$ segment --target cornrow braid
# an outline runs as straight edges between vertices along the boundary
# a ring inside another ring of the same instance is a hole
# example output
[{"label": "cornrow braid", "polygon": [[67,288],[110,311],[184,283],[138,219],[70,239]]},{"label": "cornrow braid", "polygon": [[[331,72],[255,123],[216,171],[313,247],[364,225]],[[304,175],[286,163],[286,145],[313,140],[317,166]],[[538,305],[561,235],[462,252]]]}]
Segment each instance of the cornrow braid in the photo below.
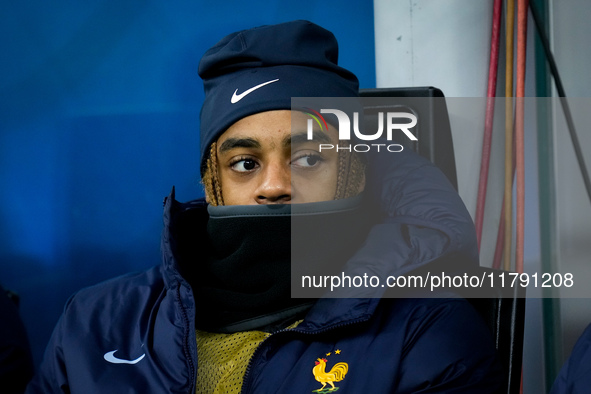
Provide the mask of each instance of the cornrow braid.
[{"label": "cornrow braid", "polygon": [[210,205],[215,206],[224,205],[221,189],[221,184],[219,178],[218,171],[217,148],[217,143],[213,142],[210,147],[208,157],[206,161],[206,169],[203,176],[203,183],[206,197]]},{"label": "cornrow braid", "polygon": [[338,168],[337,185],[335,195],[335,200],[348,198],[359,194],[365,173],[365,165],[359,154],[345,151],[340,153],[338,159]]},{"label": "cornrow braid", "polygon": [[338,156],[338,168],[337,183],[335,195],[335,200],[345,198],[345,193],[347,181],[347,176],[351,162],[350,156],[342,152]]},{"label": "cornrow braid", "polygon": [[347,177],[347,185],[346,185],[344,198],[348,198],[356,195],[360,193],[363,185],[365,181],[365,172],[366,166],[360,155],[361,154],[353,153],[352,152],[350,162],[349,172],[350,173],[343,175]]}]

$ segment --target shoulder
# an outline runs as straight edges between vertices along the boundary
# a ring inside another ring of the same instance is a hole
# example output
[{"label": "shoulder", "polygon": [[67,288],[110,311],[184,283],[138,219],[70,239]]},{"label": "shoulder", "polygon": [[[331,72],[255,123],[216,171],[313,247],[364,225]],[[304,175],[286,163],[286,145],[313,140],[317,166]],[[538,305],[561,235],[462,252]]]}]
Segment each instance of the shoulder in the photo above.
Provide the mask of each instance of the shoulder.
[{"label": "shoulder", "polygon": [[85,300],[91,301],[94,298],[108,296],[115,297],[125,295],[125,296],[141,293],[146,287],[150,288],[163,286],[163,281],[159,267],[153,267],[145,271],[135,272],[122,275],[79,290],[73,297],[78,302]]},{"label": "shoulder", "polygon": [[161,293],[164,289],[164,282],[158,266],[146,271],[131,273],[114,278],[80,290],[71,297],[66,304],[63,316],[66,322],[72,319],[79,320],[92,316],[96,317],[105,316],[111,320],[118,315],[127,314],[136,309],[141,305],[145,305],[149,300],[154,298],[155,293]]},{"label": "shoulder", "polygon": [[[146,342],[146,338],[153,338],[156,324],[160,328],[167,324],[165,330],[170,334],[163,337],[165,341],[171,338],[178,341],[178,334],[174,333],[174,313],[170,313],[174,297],[166,297],[168,291],[158,266],[146,271],[127,274],[80,290],[69,299],[48,344],[39,372],[31,384],[28,392],[51,392],[60,387],[69,389],[73,392],[89,392],[89,382],[96,384],[96,376],[111,376],[118,373],[130,373],[130,370],[111,368],[111,364],[103,361],[106,355],[115,350],[122,358],[131,358],[146,343],[145,352],[154,345],[154,341]],[[116,377],[102,380],[99,385],[104,388],[107,381],[118,381]],[[169,305],[163,305],[166,299]]]}]

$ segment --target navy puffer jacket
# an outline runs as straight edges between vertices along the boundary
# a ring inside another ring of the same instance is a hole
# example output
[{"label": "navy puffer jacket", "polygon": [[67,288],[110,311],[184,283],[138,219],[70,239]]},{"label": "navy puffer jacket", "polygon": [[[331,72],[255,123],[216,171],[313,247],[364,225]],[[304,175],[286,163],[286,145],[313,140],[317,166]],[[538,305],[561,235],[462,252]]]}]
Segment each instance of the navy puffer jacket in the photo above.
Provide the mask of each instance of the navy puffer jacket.
[{"label": "navy puffer jacket", "polygon": [[[298,328],[276,332],[258,348],[249,364],[243,386],[243,393],[308,393],[323,387],[314,370],[317,362],[324,362],[326,374],[338,363],[347,363],[347,372],[338,380],[328,377],[342,393],[497,393],[504,383],[490,334],[480,317],[465,300],[459,298],[405,299],[358,298],[326,299],[316,301]],[[40,370],[27,389],[27,393],[194,393],[198,364],[195,331],[195,300],[189,283],[180,273],[179,264],[173,252],[170,228],[176,215],[187,210],[207,210],[203,199],[181,205],[170,195],[165,204],[162,244],[163,264],[141,273],[130,274],[81,290],[69,300],[51,338]],[[450,254],[461,257],[468,265],[477,263],[477,252],[472,222],[456,191],[433,165],[413,154],[397,155],[391,171],[381,179],[377,194],[387,217],[370,232],[366,245],[371,254],[364,257],[363,247],[354,258],[368,261],[379,272],[392,274],[406,272]],[[359,261],[349,261],[349,271],[359,269]]]}]

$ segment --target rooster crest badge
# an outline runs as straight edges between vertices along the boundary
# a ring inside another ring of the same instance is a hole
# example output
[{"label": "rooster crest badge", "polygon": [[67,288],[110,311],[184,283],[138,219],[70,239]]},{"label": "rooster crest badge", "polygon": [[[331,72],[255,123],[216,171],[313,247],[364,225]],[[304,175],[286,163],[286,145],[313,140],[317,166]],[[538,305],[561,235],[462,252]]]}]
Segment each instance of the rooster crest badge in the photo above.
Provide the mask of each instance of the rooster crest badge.
[{"label": "rooster crest badge", "polygon": [[[348,371],[348,364],[344,362],[338,362],[326,373],[326,365],[328,360],[325,358],[318,358],[312,371],[315,378],[323,386],[319,389],[311,391],[317,393],[329,393],[340,389],[334,385],[334,382],[339,382],[344,379]],[[336,350],[334,354],[340,354],[341,350]],[[329,388],[325,388],[328,383],[331,387]],[[330,356],[330,352],[325,356]]]}]

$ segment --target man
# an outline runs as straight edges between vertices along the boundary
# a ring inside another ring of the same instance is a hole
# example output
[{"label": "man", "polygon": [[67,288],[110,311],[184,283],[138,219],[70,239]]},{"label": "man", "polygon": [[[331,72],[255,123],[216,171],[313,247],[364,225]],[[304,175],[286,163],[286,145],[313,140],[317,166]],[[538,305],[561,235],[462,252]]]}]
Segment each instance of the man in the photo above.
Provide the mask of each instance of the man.
[{"label": "man", "polygon": [[[370,162],[353,153],[319,151],[317,141],[301,137],[308,118],[304,111],[291,111],[291,97],[357,97],[357,77],[337,65],[337,45],[333,34],[307,21],[298,21],[237,32],[223,39],[203,56],[199,69],[207,93],[201,114],[201,166],[207,199],[182,204],[174,200],[174,192],[165,201],[162,266],[143,273],[128,275],[81,291],[70,299],[51,339],[40,373],[28,388],[28,392],[248,393],[359,392],[497,392],[502,383],[494,349],[486,328],[470,305],[462,299],[428,299],[332,298],[310,299],[290,298],[290,271],[292,259],[324,261],[322,248],[309,244],[293,248],[289,224],[300,217],[315,224],[305,228],[310,240],[325,238],[324,217],[348,220],[370,193],[377,195],[383,211],[383,221],[370,229],[349,222],[344,235],[352,242],[337,242],[331,247],[348,273],[371,266],[382,273],[402,273],[452,254],[475,263],[474,237],[471,221],[456,193],[434,166],[411,154],[396,156],[393,169],[379,178],[378,193]],[[336,128],[327,124],[322,134],[316,125],[313,134],[332,142],[336,139]]]}]

